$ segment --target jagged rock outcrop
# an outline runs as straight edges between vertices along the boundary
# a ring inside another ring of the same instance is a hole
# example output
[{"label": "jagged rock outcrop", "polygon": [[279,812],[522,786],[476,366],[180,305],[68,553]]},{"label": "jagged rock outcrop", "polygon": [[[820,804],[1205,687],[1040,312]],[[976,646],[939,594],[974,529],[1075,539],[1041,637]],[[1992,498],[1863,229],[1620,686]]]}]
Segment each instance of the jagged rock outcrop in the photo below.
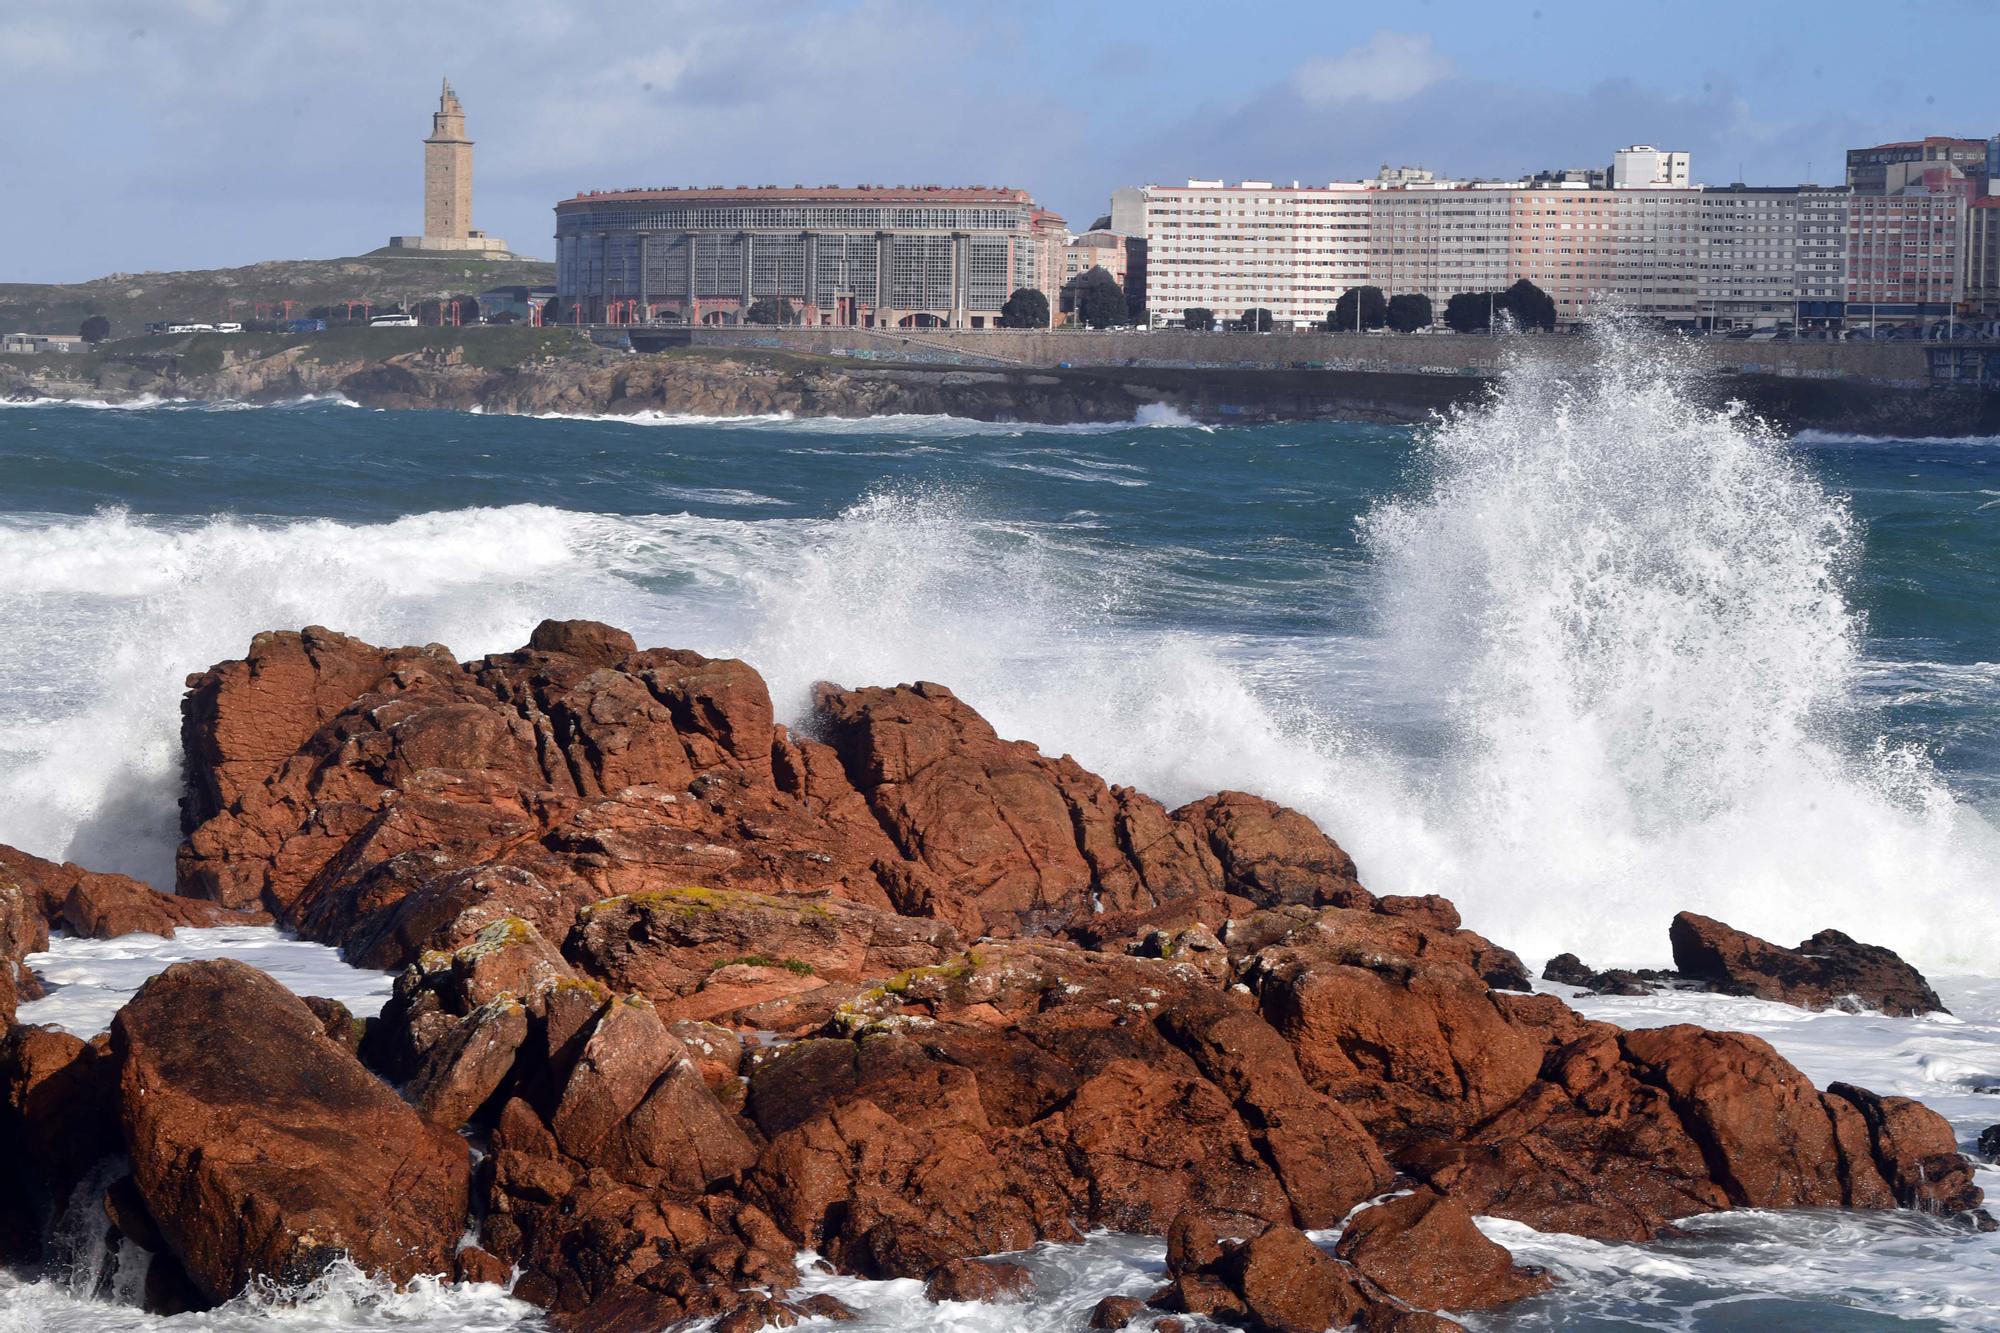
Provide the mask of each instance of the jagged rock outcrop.
[{"label": "jagged rock outcrop", "polygon": [[39,1259],[41,1243],[78,1185],[97,1162],[122,1150],[115,1110],[115,1074],[103,1038],[90,1042],[50,1028],[14,1024],[0,1034],[0,1188],[0,1262],[23,1264]]},{"label": "jagged rock outcrop", "polygon": [[1704,916],[1684,911],[1674,918],[1668,930],[1676,966],[1672,971],[1648,969],[1592,969],[1572,954],[1561,954],[1546,963],[1541,977],[1597,995],[1639,996],[1670,988],[1703,990],[1728,995],[1765,999],[1813,1010],[1839,1008],[1854,1012],[1872,1010],[1900,1017],[1945,1011],[1935,992],[1918,971],[1887,948],[1858,942],[1836,930],[1824,930],[1789,950]]},{"label": "jagged rock outcrop", "polygon": [[[228,1201],[310,1187],[316,1239],[348,1226],[350,1197],[311,1158],[280,1188],[240,1153],[284,1161],[316,1114],[303,1078],[353,1102],[377,1143],[442,1144],[469,1126],[490,1149],[470,1185],[479,1244],[455,1256],[403,1209],[356,1242],[372,1268],[523,1274],[515,1290],[571,1329],[653,1328],[700,1317],[743,1328],[798,1318],[796,1251],[811,1246],[843,1272],[926,1280],[940,1299],[1007,1296],[1019,1276],[982,1259],[1100,1228],[1169,1233],[1171,1284],[1155,1303],[1263,1328],[1445,1328],[1435,1309],[1483,1309],[1544,1287],[1470,1226],[1475,1213],[1603,1238],[1646,1239],[1688,1215],[1736,1207],[1977,1208],[1981,1197],[1944,1121],[1915,1103],[1837,1085],[1821,1092],[1760,1040],[1681,1027],[1629,1033],[1535,994],[1517,956],[1465,928],[1442,898],[1371,895],[1342,849],[1301,815],[1249,794],[1222,793],[1173,809],[997,733],[944,687],[821,688],[799,733],[777,722],[765,683],[747,664],[638,645],[609,626],[547,621],[522,650],[459,664],[441,647],[382,649],[324,630],[258,636],[248,658],[191,677],[183,727],[191,769],[179,887],[210,902],[258,910],[402,975],[358,1045],[365,1064],[404,1090],[399,1102],[349,1055],[357,1025],[216,965],[168,971],[125,1011],[109,1054],[66,1045],[20,1067],[120,1071],[112,1102],[134,1153],[133,1190],[207,1300],[250,1271],[303,1271],[318,1252],[282,1208],[273,1221]],[[425,1152],[430,1186],[400,1194],[456,1240],[468,1217],[465,1180]],[[181,1005],[218,1010],[233,1036],[204,1052],[164,1017]],[[258,1104],[246,1134],[212,1114],[200,1139],[194,1109],[239,1095]],[[1302,1234],[1346,1220],[1342,1254],[1329,1256]],[[0,1089],[35,1082],[0,1052]],[[280,1046],[301,1070],[286,1081],[268,1067]]]},{"label": "jagged rock outcrop", "polygon": [[1414,1308],[1380,1286],[1358,1267],[1327,1253],[1296,1228],[1278,1223],[1241,1242],[1219,1242],[1201,1219],[1178,1218],[1169,1239],[1168,1285],[1149,1298],[1152,1305],[1266,1333],[1318,1333],[1330,1329],[1360,1328],[1373,1333],[1440,1333],[1460,1326],[1431,1312],[1441,1301],[1429,1298],[1470,1290],[1462,1284],[1442,1284],[1424,1293],[1429,1305]]},{"label": "jagged rock outcrop", "polygon": [[1706,917],[1683,911],[1674,918],[1669,932],[1676,968],[1684,976],[1720,993],[1768,999],[1816,1010],[1832,1008],[1871,1009],[1898,1017],[1945,1011],[1939,997],[1917,970],[1886,948],[1861,943],[1836,930],[1823,930],[1789,950]]},{"label": "jagged rock outcrop", "polygon": [[1301,816],[1249,795],[1228,792],[1174,811],[1021,742],[1007,742],[942,686],[819,692],[817,724],[833,743],[793,736],[776,722],[765,684],[746,664],[669,650],[637,651],[613,632],[550,621],[523,650],[460,667],[439,648],[382,650],[322,629],[258,636],[249,658],[191,678],[183,740],[199,774],[186,807],[180,888],[234,906],[261,904],[301,930],[384,966],[410,962],[424,949],[453,949],[484,921],[465,917],[495,902],[667,1003],[684,997],[688,977],[645,962],[643,947],[616,961],[605,931],[571,930],[583,908],[625,894],[615,917],[659,906],[642,895],[693,887],[765,895],[819,895],[877,913],[860,956],[834,966],[830,976],[869,970],[868,951],[931,947],[894,917],[934,919],[966,937],[1036,933],[1185,900],[1207,918],[1280,903],[1372,903],[1340,848]]}]

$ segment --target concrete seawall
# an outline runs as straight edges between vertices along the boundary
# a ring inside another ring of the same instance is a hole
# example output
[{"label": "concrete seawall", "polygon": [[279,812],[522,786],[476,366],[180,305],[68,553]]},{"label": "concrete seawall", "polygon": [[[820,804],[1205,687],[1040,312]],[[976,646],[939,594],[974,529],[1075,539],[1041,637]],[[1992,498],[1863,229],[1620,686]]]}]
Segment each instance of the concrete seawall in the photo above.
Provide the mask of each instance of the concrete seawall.
[{"label": "concrete seawall", "polygon": [[[1563,335],[1470,336],[1456,335],[1404,336],[1309,333],[1198,333],[1182,330],[1081,332],[1028,330],[880,332],[870,330],[749,327],[703,327],[690,331],[695,345],[766,348],[905,363],[1028,368],[1103,366],[1155,368],[1336,370],[1492,377],[1507,356],[1520,352],[1580,365],[1594,354],[1590,339]],[[1717,372],[1833,380],[1844,379],[1916,389],[1933,384],[1929,344],[1914,342],[1756,342],[1719,338],[1701,340],[1694,349],[1699,363]]]},{"label": "concrete seawall", "polygon": [[[1021,380],[1021,393],[1033,396],[1033,383],[1092,383],[1108,395],[1167,404],[1206,422],[1306,418],[1416,422],[1486,392],[1509,359],[1524,356],[1582,369],[1598,353],[1590,338],[1552,335],[1430,336],[1152,332],[949,331],[887,332],[854,329],[702,328],[668,334],[681,345],[816,354],[869,363]],[[2000,348],[1974,344],[1779,342],[1702,339],[1688,349],[1697,366],[1708,372],[1694,392],[1717,404],[1736,400],[1783,430],[1816,429],[1893,437],[2000,435]]]}]

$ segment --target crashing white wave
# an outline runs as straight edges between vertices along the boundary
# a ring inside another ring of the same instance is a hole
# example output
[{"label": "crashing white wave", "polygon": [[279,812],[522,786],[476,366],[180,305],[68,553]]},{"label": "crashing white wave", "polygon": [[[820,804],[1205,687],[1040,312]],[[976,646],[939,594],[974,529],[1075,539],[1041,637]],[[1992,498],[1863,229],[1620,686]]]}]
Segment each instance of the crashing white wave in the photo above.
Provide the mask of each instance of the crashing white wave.
[{"label": "crashing white wave", "polygon": [[331,406],[359,409],[360,405],[339,392],[302,395],[260,403],[231,399],[172,398],[146,394],[123,400],[108,400],[81,398],[39,397],[23,399],[0,399],[0,408],[71,408],[94,411],[144,411],[225,412]]},{"label": "crashing white wave", "polygon": [[185,407],[190,400],[169,399],[151,395],[140,395],[130,399],[117,401],[75,398],[43,397],[0,399],[0,408],[76,408],[86,410],[140,410]]},{"label": "crashing white wave", "polygon": [[274,525],[229,518],[177,523],[110,510],[87,518],[11,515],[0,523],[0,718],[0,842],[170,885],[179,780],[178,703],[187,673],[243,652],[256,632],[321,623],[379,641],[443,641],[468,654],[512,648],[543,614],[620,614],[628,587],[577,559],[577,528],[589,524],[551,509],[520,507],[421,515],[368,526],[317,520]]},{"label": "crashing white wave", "polygon": [[1807,429],[1797,433],[1793,438],[1797,443],[1818,446],[1847,445],[1879,446],[1887,443],[1915,447],[1959,446],[1980,447],[1992,447],[2000,444],[2000,436],[1965,435],[1947,436],[1870,435],[1870,434]]},{"label": "crashing white wave", "polygon": [[300,995],[339,1000],[359,1019],[374,1018],[391,993],[394,976],[348,966],[335,948],[292,937],[268,925],[181,928],[170,938],[139,932],[101,941],[58,934],[47,951],[29,954],[25,961],[48,990],[42,998],[19,1005],[18,1022],[56,1027],[86,1039],[107,1029],[114,1015],[146,981],[176,961],[230,957],[255,966]]},{"label": "crashing white wave", "polygon": [[1168,404],[1145,404],[1130,421],[1056,424],[985,420],[942,414],[890,414],[864,417],[798,416],[790,412],[717,416],[667,412],[651,409],[630,413],[575,413],[553,412],[529,414],[534,419],[650,426],[737,429],[780,429],[787,433],[913,437],[1021,436],[1028,434],[1103,434],[1141,428],[1180,428],[1212,432],[1214,428],[1200,423]]},{"label": "crashing white wave", "polygon": [[[342,1259],[312,1282],[296,1288],[257,1287],[213,1310],[164,1318],[142,1314],[133,1302],[99,1298],[73,1289],[66,1278],[27,1280],[0,1271],[0,1328],[31,1333],[127,1333],[134,1329],[207,1330],[216,1333],[268,1333],[272,1330],[395,1330],[399,1333],[533,1333],[548,1327],[540,1311],[491,1284],[459,1284],[421,1276],[402,1288],[369,1276]],[[129,1264],[120,1255],[120,1265],[143,1277],[145,1254],[135,1251]],[[115,1268],[110,1273],[123,1295],[128,1282]]]},{"label": "crashing white wave", "polygon": [[1427,841],[1376,853],[1396,880],[1449,894],[1473,923],[1537,959],[1565,947],[1599,959],[1664,961],[1664,926],[1674,910],[1688,907],[1785,941],[1831,925],[1935,966],[1984,966],[1995,936],[1962,920],[1959,907],[1983,894],[2000,859],[1993,829],[1956,801],[1919,751],[1880,745],[1856,708],[1861,623],[1844,594],[1859,535],[1844,501],[1825,492],[1772,431],[1740,413],[1705,409],[1666,350],[1614,328],[1600,332],[1601,359],[1580,379],[1518,365],[1491,403],[1447,420],[1420,440],[1418,493],[1380,506],[1365,524],[1387,654],[1407,688],[1439,701],[1450,743],[1421,786]]}]

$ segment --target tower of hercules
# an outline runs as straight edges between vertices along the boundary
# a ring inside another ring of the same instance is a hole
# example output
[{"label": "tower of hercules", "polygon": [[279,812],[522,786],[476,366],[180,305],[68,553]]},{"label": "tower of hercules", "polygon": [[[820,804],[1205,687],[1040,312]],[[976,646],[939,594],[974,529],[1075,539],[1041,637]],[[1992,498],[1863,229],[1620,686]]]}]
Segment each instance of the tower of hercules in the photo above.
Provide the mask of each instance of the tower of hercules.
[{"label": "tower of hercules", "polygon": [[430,134],[424,141],[424,195],[422,235],[391,237],[390,250],[469,253],[475,256],[507,257],[506,243],[473,227],[473,142],[466,134],[464,107],[446,78],[443,83]]},{"label": "tower of hercules", "polygon": [[447,80],[443,82],[438,111],[434,114],[432,133],[424,142],[424,237],[468,238],[472,233],[473,143],[466,135],[463,107]]}]

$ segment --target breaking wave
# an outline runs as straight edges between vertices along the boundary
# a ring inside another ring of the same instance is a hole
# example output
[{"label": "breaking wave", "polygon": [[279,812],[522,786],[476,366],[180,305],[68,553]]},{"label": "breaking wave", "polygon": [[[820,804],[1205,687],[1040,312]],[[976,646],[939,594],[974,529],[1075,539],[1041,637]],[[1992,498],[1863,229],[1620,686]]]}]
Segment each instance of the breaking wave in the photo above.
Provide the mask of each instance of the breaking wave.
[{"label": "breaking wave", "polygon": [[1600,356],[1587,374],[1566,377],[1529,361],[1511,367],[1493,401],[1446,420],[1419,440],[1415,494],[1378,505],[1363,529],[1377,577],[1377,609],[1388,659],[1409,688],[1437,701],[1447,739],[1434,770],[1415,783],[1432,845],[1404,847],[1399,878],[1452,895],[1472,921],[1538,958],[1562,945],[1600,957],[1660,959],[1667,917],[1686,907],[1786,940],[1828,924],[1943,966],[1971,967],[1991,952],[1992,933],[1962,920],[2000,865],[1993,829],[1954,799],[1920,750],[1881,743],[1857,702],[1862,621],[1846,597],[1860,534],[1846,501],[1822,488],[1776,433],[1739,410],[1706,408],[1671,347],[1612,325],[1597,332]]},{"label": "breaking wave", "polygon": [[[587,514],[537,505],[430,512],[378,523],[15,514],[0,522],[0,707],[0,840],[168,882],[177,780],[177,703],[184,674],[240,652],[257,630],[321,622],[378,642],[446,642],[464,657],[517,646],[543,615],[592,616],[628,626],[641,640],[745,657],[767,674],[782,714],[798,718],[813,682],[946,681],[1002,729],[1173,801],[1233,786],[1299,805],[1348,846],[1377,890],[1446,893],[1478,928],[1535,960],[1565,949],[1605,962],[1661,962],[1669,916],[1690,907],[1787,941],[1831,925],[1944,969],[1986,969],[1996,933],[1980,912],[2000,861],[1993,830],[1946,787],[1922,751],[1883,743],[1858,697],[1862,624],[1846,593],[1860,534],[1847,505],[1817,482],[1782,438],[1742,413],[1702,408],[1669,349],[1605,330],[1594,371],[1564,376],[1516,364],[1491,399],[1422,431],[1402,494],[1378,503],[1361,525],[1364,575],[1323,595],[1366,602],[1366,631],[1249,634],[1209,611],[1243,594],[1191,569],[1197,547],[988,512],[977,488],[901,483],[829,518]],[[698,496],[726,512],[770,498],[720,478]],[[1076,460],[1099,480],[1146,480],[1123,453]],[[908,431],[911,422],[784,423],[782,429]]]}]

